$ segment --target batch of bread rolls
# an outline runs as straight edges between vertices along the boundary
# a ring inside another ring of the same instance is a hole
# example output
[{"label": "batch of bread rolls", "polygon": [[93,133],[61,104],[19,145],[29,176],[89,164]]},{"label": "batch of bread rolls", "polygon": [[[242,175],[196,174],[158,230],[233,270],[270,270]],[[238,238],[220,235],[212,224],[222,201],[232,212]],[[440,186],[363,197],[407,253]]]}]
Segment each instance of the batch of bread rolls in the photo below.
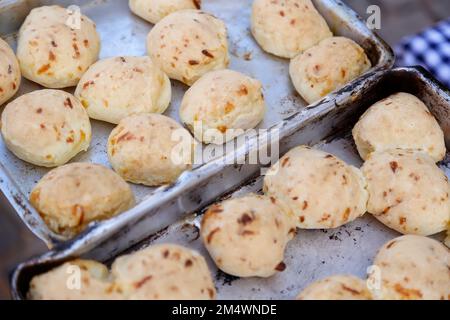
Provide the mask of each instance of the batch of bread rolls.
[{"label": "batch of bread rolls", "polygon": [[[99,60],[100,42],[94,22],[82,14],[80,29],[67,25],[68,11],[60,6],[44,6],[32,10],[19,30],[17,56],[0,38],[0,105],[12,98],[19,88],[22,75],[46,88],[22,95],[6,105],[1,118],[1,134],[8,149],[19,158],[34,165],[52,168],[31,191],[30,200],[50,229],[59,234],[73,236],[84,230],[89,223],[109,218],[131,208],[136,200],[127,182],[155,186],[171,183],[192,166],[192,151],[196,142],[222,144],[237,136],[232,132],[255,128],[264,119],[265,105],[262,85],[259,81],[239,72],[227,69],[229,62],[227,31],[225,22],[201,10],[201,0],[129,0],[130,11],[154,25],[147,37],[148,57],[121,56]],[[435,163],[443,158],[446,152],[442,130],[425,105],[415,97],[405,93],[399,93],[371,106],[352,131],[358,150],[365,163],[361,170],[347,164],[336,156],[304,146],[292,149],[269,170],[264,180],[264,195],[252,194],[213,205],[204,214],[201,226],[201,238],[215,265],[228,274],[243,277],[269,277],[290,267],[283,262],[286,245],[296,234],[296,228],[313,229],[337,228],[369,212],[388,227],[408,235],[392,240],[381,249],[374,261],[382,270],[381,289],[371,292],[363,280],[349,275],[331,277],[311,285],[299,295],[298,299],[450,299],[449,250],[439,242],[425,237],[445,230],[449,225],[450,204],[448,179]],[[72,260],[31,280],[28,297],[32,299],[215,299],[216,291],[205,259],[193,250],[164,243],[116,259],[110,270],[98,261]],[[326,22],[309,0],[254,0],[251,21],[251,33],[265,52],[290,60],[289,73],[295,88],[308,104],[316,101],[370,69],[371,63],[363,49],[346,37],[334,37]],[[92,134],[89,118],[116,124],[108,139],[107,151],[112,170],[97,164],[68,162],[81,152],[88,150]],[[182,125],[163,114],[171,102],[171,79],[188,85],[179,112]],[[81,270],[81,289],[67,287],[67,268],[74,266]],[[181,161],[172,161],[173,148],[181,142],[172,140],[175,130],[183,135]],[[60,89],[76,86],[74,95]]]},{"label": "batch of bread rolls", "polygon": [[356,219],[368,212],[388,227],[405,235],[388,242],[380,249],[374,260],[374,266],[378,269],[365,281],[352,275],[337,275],[313,283],[298,295],[299,299],[450,299],[450,251],[439,241],[426,237],[448,230],[450,218],[450,186],[446,174],[435,164],[444,158],[446,152],[443,132],[436,120],[422,101],[409,93],[396,93],[373,105],[364,113],[353,129],[353,136],[360,155],[365,162],[361,169],[349,165],[332,154],[305,146],[299,146],[289,151],[274,165],[268,170],[264,179],[263,195],[249,195],[228,200],[210,207],[202,219],[201,234],[204,245],[218,268],[229,274],[240,277],[268,277],[283,271],[288,267],[283,261],[285,247],[295,234],[297,229],[326,229],[339,227]]},{"label": "batch of bread rolls", "polygon": [[[227,31],[225,23],[212,15],[200,10],[200,1],[182,0],[160,1],[132,1],[128,4],[135,14],[155,24],[147,36],[148,56],[128,56],[112,57],[97,61],[101,46],[94,22],[84,15],[75,27],[67,23],[71,12],[59,6],[45,6],[33,9],[26,18],[18,34],[17,57],[2,39],[0,45],[1,60],[0,104],[4,103],[16,93],[20,85],[21,75],[45,88],[22,95],[6,104],[1,119],[1,133],[6,146],[18,158],[37,166],[53,168],[31,192],[30,201],[53,232],[71,237],[84,230],[89,223],[109,218],[131,208],[134,203],[134,196],[125,181],[148,186],[158,186],[174,182],[183,172],[192,168],[196,140],[203,143],[223,144],[245,131],[254,128],[263,120],[266,110],[262,85],[259,81],[237,71],[227,69],[229,62]],[[363,49],[350,39],[333,36],[327,24],[309,0],[281,1],[256,0],[253,4],[251,27],[254,37],[265,51],[284,58],[291,58],[290,74],[297,91],[309,102],[313,102],[358,76],[371,66]],[[117,125],[110,134],[106,148],[110,164],[115,173],[108,173],[111,179],[125,180],[102,188],[86,187],[83,181],[92,180],[95,186],[105,182],[97,178],[107,167],[66,164],[80,153],[89,150],[92,135],[90,119],[108,122]],[[163,115],[171,101],[171,78],[190,86],[183,97],[179,112],[182,125]],[[74,95],[62,90],[76,85]],[[179,149],[178,159],[174,162],[174,150]]]}]

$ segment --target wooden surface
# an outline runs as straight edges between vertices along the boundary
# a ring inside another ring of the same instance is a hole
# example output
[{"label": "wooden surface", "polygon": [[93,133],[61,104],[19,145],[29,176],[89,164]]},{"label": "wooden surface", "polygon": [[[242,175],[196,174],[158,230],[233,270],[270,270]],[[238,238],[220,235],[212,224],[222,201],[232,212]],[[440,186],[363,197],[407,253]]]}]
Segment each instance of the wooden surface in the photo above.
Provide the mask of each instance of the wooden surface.
[{"label": "wooden surface", "polygon": [[[359,13],[363,19],[367,17],[366,10],[369,4],[374,4],[379,5],[381,9],[381,24],[382,28],[378,33],[391,45],[395,45],[403,36],[415,33],[450,15],[450,1],[446,0],[343,0],[347,3]],[[7,204],[3,196],[0,193],[0,299],[9,299],[9,274],[16,264],[34,255],[44,252],[46,248],[23,224]]]}]

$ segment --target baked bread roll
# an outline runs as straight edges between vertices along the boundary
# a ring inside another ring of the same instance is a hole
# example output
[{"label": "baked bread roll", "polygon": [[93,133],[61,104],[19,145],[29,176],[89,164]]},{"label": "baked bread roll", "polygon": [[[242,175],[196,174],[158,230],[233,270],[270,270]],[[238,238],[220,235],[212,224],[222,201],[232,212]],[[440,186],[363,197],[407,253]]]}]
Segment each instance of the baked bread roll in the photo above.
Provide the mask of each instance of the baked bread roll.
[{"label": "baked bread roll", "polygon": [[270,197],[289,214],[295,216],[298,228],[312,229],[335,228],[352,221],[366,213],[366,206],[368,195],[364,178],[358,169],[347,164],[335,156],[322,151],[303,146],[299,146],[291,150],[286,154],[273,166],[268,171],[264,180],[264,192]]},{"label": "baked bread roll", "polygon": [[227,33],[225,24],[217,18],[209,14],[199,10],[182,10],[169,15],[156,24],[149,33],[147,39],[147,46],[148,52],[154,63],[158,66],[172,79],[178,80],[190,86],[204,74],[210,71],[224,69],[229,65]]},{"label": "baked bread roll", "polygon": [[221,70],[208,73],[199,79],[185,94],[182,101],[180,109],[180,117],[182,121],[190,130],[198,140],[207,143],[214,143],[219,144],[224,143],[243,133],[244,130],[253,128],[263,119],[265,111],[265,105],[261,82],[251,78],[238,72],[230,70]]},{"label": "baked bread roll", "polygon": [[292,59],[290,63],[290,75],[295,88],[307,103],[312,103],[320,99],[336,89],[339,89],[371,68],[371,63],[363,49],[354,41],[344,37],[332,37],[321,41],[320,43]]},{"label": "baked bread roll", "polygon": [[83,76],[78,85],[75,92],[75,96],[80,99],[91,118],[116,124],[129,115],[139,113],[163,113],[167,108],[170,102],[171,96],[171,87],[169,78],[157,67],[154,65],[149,57],[117,57],[101,60],[91,66]]},{"label": "baked bread roll", "polygon": [[365,281],[354,276],[348,275],[335,275],[315,282],[311,284],[306,288],[297,296],[296,300],[371,300],[371,294],[368,289]]},{"label": "baked bread roll", "polygon": [[325,39],[333,36],[325,20],[318,12],[310,0],[253,0],[251,23],[251,30],[253,35],[263,50],[274,55],[285,58],[293,58],[305,50],[315,45]]},{"label": "baked bread roll", "polygon": [[25,94],[15,99],[6,106],[1,116],[1,132],[7,148],[20,159],[39,166],[52,167],[63,165],[79,153],[88,149],[91,139],[91,125],[86,111],[78,100],[72,95],[64,91],[45,89]]},{"label": "baked bread roll", "polygon": [[353,129],[353,135],[359,154],[365,160],[371,152],[378,152],[396,148],[403,149],[414,149],[428,153],[436,162],[441,160],[445,157],[446,150],[443,132],[438,123],[423,102],[413,95],[401,92],[390,96],[376,103],[365,112]]},{"label": "baked bread roll", "polygon": [[94,23],[86,16],[55,5],[51,6],[44,6],[31,10],[19,31],[18,40],[17,55],[23,76],[28,79],[48,88],[64,88],[76,85],[87,68],[97,60],[100,48],[100,39]]},{"label": "baked bread roll", "polygon": [[16,57],[14,53],[7,43],[2,39],[0,37],[0,106],[12,97],[18,91],[21,81],[21,74],[19,65]]},{"label": "baked bread roll", "polygon": [[134,0],[129,0],[129,5],[132,12],[145,20],[151,23],[155,24],[168,15],[172,13],[180,10],[189,9],[201,9],[201,0]]},{"label": "baked bread roll", "polygon": [[267,197],[253,194],[244,197],[231,199],[210,207],[203,217],[201,228],[201,235],[203,242],[218,268],[231,275],[242,277],[269,277],[280,271],[284,271],[286,267],[283,261],[286,246],[295,234],[295,222]]},{"label": "baked bread roll", "polygon": [[437,241],[426,237],[414,235],[408,235],[399,237],[388,242],[380,249],[374,260],[374,265],[379,268],[379,272],[375,273],[379,279],[372,279],[380,284],[380,290],[372,291],[376,298],[388,300],[415,300],[419,299],[428,300],[450,300],[450,250]]},{"label": "baked bread roll", "polygon": [[431,235],[446,230],[450,217],[449,183],[444,173],[435,164],[433,159],[425,153],[416,151],[395,149],[383,152],[372,153],[362,167],[362,171],[366,178],[369,193],[368,212],[372,213],[380,222],[401,233],[406,234]]},{"label": "baked bread roll", "polygon": [[194,147],[194,140],[188,131],[171,118],[157,114],[138,114],[124,118],[112,132],[108,141],[108,154],[110,162],[116,172],[129,182],[151,186],[155,186],[172,183],[185,171],[192,168]]},{"label": "baked bread roll", "polygon": [[163,244],[159,245],[155,245],[132,254],[123,256],[116,259],[112,266],[112,275],[115,280],[115,289],[119,291],[126,299],[153,300],[207,300],[216,298],[216,291],[208,267],[204,258],[195,251],[177,245],[169,244]]},{"label": "baked bread roll", "polygon": [[73,163],[55,169],[46,174],[33,189],[30,195],[30,201],[39,213],[50,229],[57,233],[72,236],[84,230],[90,222],[107,219],[131,208],[134,204],[134,196],[128,184],[119,176],[111,170],[100,165],[88,163]]},{"label": "baked bread roll", "polygon": [[112,291],[113,286],[112,282],[109,278],[109,273],[108,268],[104,265],[95,261],[78,259],[65,263],[45,273],[34,277],[31,281],[27,298],[31,300],[94,300],[119,299],[118,295]]}]

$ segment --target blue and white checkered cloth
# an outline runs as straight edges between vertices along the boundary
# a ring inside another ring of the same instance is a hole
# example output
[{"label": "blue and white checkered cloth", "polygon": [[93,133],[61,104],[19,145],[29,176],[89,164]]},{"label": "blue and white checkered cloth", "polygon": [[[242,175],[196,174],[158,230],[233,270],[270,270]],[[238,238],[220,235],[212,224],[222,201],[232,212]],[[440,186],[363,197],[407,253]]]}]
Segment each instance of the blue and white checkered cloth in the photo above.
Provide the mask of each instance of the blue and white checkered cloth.
[{"label": "blue and white checkered cloth", "polygon": [[416,35],[405,37],[394,49],[397,57],[396,66],[408,66],[421,65],[433,74],[439,80],[445,85],[450,88],[450,18],[428,29]]}]

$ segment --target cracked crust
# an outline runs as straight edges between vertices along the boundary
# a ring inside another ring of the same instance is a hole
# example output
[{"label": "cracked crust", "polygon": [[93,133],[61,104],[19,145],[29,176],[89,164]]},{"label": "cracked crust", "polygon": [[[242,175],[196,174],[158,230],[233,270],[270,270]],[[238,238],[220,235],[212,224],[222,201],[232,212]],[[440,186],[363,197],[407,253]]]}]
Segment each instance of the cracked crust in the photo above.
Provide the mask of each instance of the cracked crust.
[{"label": "cracked crust", "polygon": [[155,186],[172,183],[185,171],[192,167],[193,159],[193,153],[195,141],[188,131],[174,120],[166,116],[158,114],[138,114],[124,118],[111,133],[108,140],[108,154],[110,163],[116,172],[126,180],[134,183]]},{"label": "cracked crust", "polygon": [[352,133],[360,156],[365,160],[373,152],[380,152],[391,149],[412,149],[422,151],[428,153],[436,162],[441,160],[445,157],[446,150],[443,131],[434,117],[429,111],[423,102],[411,94],[401,92],[390,96],[376,103],[365,112],[355,126]]},{"label": "cracked crust", "polygon": [[17,56],[23,76],[28,79],[48,88],[63,88],[77,85],[84,72],[97,60],[100,49],[100,39],[94,23],[83,14],[80,18],[80,28],[72,28],[67,22],[73,19],[69,10],[59,6],[44,6],[32,9],[19,31],[18,39]]},{"label": "cracked crust", "polygon": [[368,196],[365,180],[359,169],[349,165],[335,156],[322,151],[303,146],[299,146],[291,150],[278,161],[267,173],[264,180],[264,190],[266,194],[276,199],[277,203],[287,212],[296,218],[298,227],[308,229],[335,228],[352,221],[365,213]]},{"label": "cracked crust", "polygon": [[253,128],[264,118],[265,110],[265,103],[261,83],[258,81],[238,72],[230,70],[221,70],[207,73],[194,84],[186,93],[182,101],[180,109],[180,117],[182,121],[193,133],[198,140],[207,143],[221,144],[232,139],[247,129]]},{"label": "cracked crust", "polygon": [[450,250],[437,241],[426,237],[414,235],[406,235],[394,239],[386,243],[379,251],[374,260],[374,265],[379,268],[379,272],[374,274],[380,275],[380,279],[374,279],[374,283],[380,282],[381,286],[379,291],[374,291],[377,299],[390,299],[413,300],[419,299],[428,300],[450,300]]},{"label": "cracked crust", "polygon": [[154,26],[148,35],[147,40],[147,45],[148,53],[156,65],[160,67],[170,78],[178,80],[190,86],[203,75],[208,72],[215,70],[226,69],[229,63],[227,32],[224,22],[209,14],[199,10],[182,10],[171,14],[163,19]]},{"label": "cracked crust", "polygon": [[289,70],[292,81],[299,94],[309,103],[313,103],[331,92],[340,88],[370,69],[371,63],[363,49],[357,43],[350,39],[343,37],[332,37],[321,41],[320,43],[291,60]]},{"label": "cracked crust", "polygon": [[99,61],[92,65],[82,77],[76,89],[75,96],[79,98],[91,118],[116,124],[129,115],[141,113],[163,113],[169,105],[171,97],[171,86],[169,78],[153,63],[149,57],[129,57],[127,56],[110,58]]},{"label": "cracked crust", "polygon": [[450,189],[448,180],[443,171],[436,166],[433,159],[428,154],[412,150],[404,150],[396,149],[377,153],[372,153],[362,167],[362,171],[367,180],[369,195],[368,212],[372,214],[380,221],[389,227],[401,233],[406,234],[431,235],[446,230],[450,215],[450,202],[449,195]]},{"label": "cracked crust", "polygon": [[67,92],[59,90],[44,89],[25,94],[10,102],[3,111],[1,119],[1,132],[8,149],[20,159],[39,166],[52,167],[63,165],[79,153],[88,149],[91,141],[91,127],[88,114],[77,98]]},{"label": "cracked crust", "polygon": [[73,163],[54,169],[45,175],[33,189],[30,195],[30,201],[50,228],[56,233],[73,236],[85,229],[90,222],[104,220],[125,211],[135,205],[134,196],[128,184],[119,176],[111,170],[100,165],[88,163]]},{"label": "cracked crust", "polygon": [[218,268],[229,274],[242,277],[256,276],[261,277],[269,277],[284,270],[286,266],[283,261],[286,246],[295,234],[295,223],[292,218],[287,215],[275,204],[273,199],[265,196],[251,194],[243,197],[231,199],[212,206],[208,209],[203,218],[201,228],[201,234],[203,242]]},{"label": "cracked crust", "polygon": [[263,50],[280,57],[287,58],[293,58],[302,52],[317,44],[322,40],[332,36],[332,34],[325,20],[318,12],[310,0],[255,0],[252,7],[251,30],[254,37]]}]

